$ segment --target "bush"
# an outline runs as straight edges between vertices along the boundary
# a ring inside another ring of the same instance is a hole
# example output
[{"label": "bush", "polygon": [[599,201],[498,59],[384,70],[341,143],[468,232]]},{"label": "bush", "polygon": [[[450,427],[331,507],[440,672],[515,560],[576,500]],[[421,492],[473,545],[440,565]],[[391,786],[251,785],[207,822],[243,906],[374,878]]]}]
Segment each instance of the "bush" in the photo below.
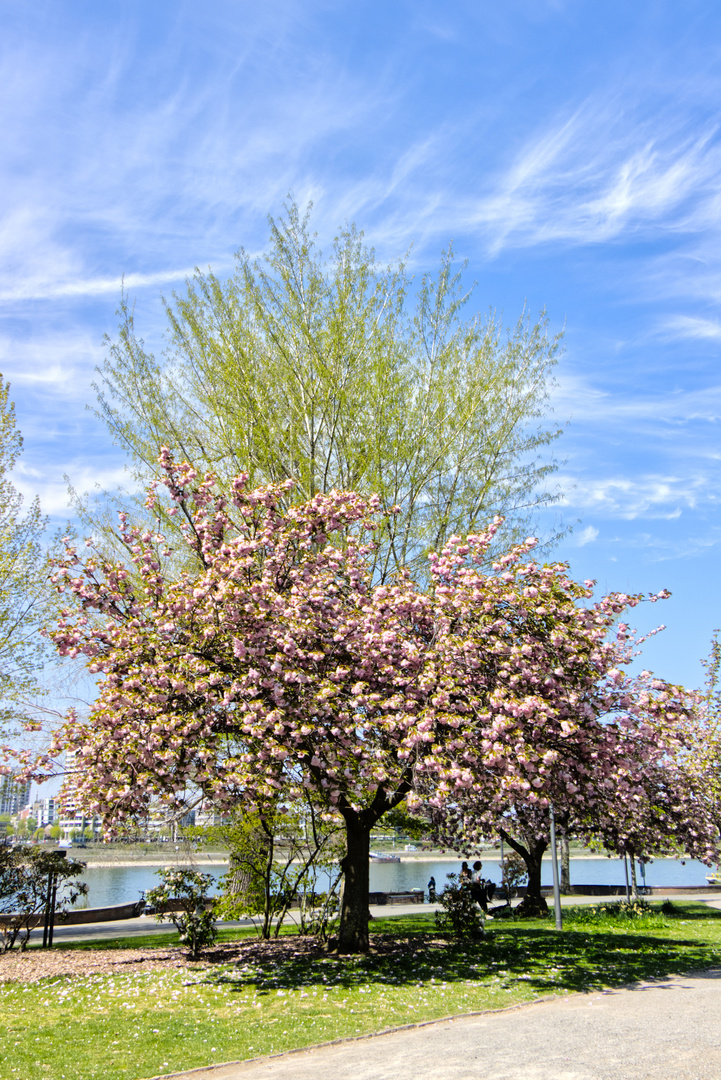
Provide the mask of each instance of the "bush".
[{"label": "bush", "polygon": [[640,929],[645,926],[652,927],[665,923],[669,912],[665,904],[660,908],[653,908],[648,902],[640,901],[629,903],[625,901],[607,902],[564,909],[564,923],[576,925],[619,923],[631,921]]},{"label": "bush", "polygon": [[480,910],[472,897],[470,883],[460,882],[456,874],[447,874],[448,882],[438,899],[445,911],[435,913],[436,928],[440,931],[458,937],[481,937],[484,933]]},{"label": "bush", "polygon": [[516,896],[518,887],[526,883],[528,875],[527,868],[525,862],[520,855],[512,850],[502,861],[501,865],[502,875],[502,884],[506,891],[506,894],[509,901]]},{"label": "bush", "polygon": [[[178,930],[181,943],[188,946],[191,959],[197,959],[202,948],[213,944],[217,936],[216,919],[217,901],[207,895],[214,882],[212,875],[185,868],[177,869],[162,868],[156,872],[162,878],[162,884],[146,892],[146,902],[157,909],[156,918],[160,923],[169,917]],[[180,904],[180,909],[165,911],[171,904]]]},{"label": "bush", "polygon": [[[84,863],[64,857],[61,852],[44,850],[40,847],[11,847],[0,843],[0,909],[13,914],[0,925],[0,951],[5,952],[13,948],[19,937],[21,951],[25,951],[31,931],[41,922],[50,899],[54,899],[54,909],[62,915],[79,897],[87,893],[88,885],[78,880],[85,868]],[[52,884],[53,893],[49,899],[48,890]]]},{"label": "bush", "polygon": [[[341,819],[321,814],[310,801],[288,804],[270,803],[236,813],[217,831],[230,852],[230,870],[220,881],[223,892],[219,907],[222,917],[234,919],[247,915],[262,917],[255,922],[258,933],[265,939],[278,935],[292,905],[297,903],[300,934],[315,934],[326,941],[334,922],[340,876],[338,865],[343,854]],[[319,889],[319,879],[330,879],[330,889]]]}]

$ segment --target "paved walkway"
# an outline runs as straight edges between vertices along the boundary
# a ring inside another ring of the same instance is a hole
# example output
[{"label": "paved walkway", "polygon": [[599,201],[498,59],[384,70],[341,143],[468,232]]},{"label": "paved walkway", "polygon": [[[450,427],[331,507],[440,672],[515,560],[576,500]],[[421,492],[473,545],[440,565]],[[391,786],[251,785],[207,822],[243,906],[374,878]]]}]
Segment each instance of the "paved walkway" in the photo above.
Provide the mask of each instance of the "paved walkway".
[{"label": "paved walkway", "polygon": [[244,1063],[222,1065],[172,1075],[193,1080],[426,1080],[618,1080],[721,1080],[721,969],[686,978],[672,978],[625,989],[554,998],[506,1011],[459,1018]]},{"label": "paved walkway", "polygon": [[[167,933],[174,929],[171,922],[157,923],[153,916],[144,916],[136,919],[66,926],[59,919],[54,928],[54,944],[87,940],[96,941],[121,937],[142,936],[157,933]],[[370,906],[372,917],[377,918],[430,912],[441,909],[439,904],[401,904],[397,905]],[[721,898],[716,894],[701,893],[697,894],[690,893],[682,896],[670,895],[670,899],[682,902],[702,902],[714,907],[721,907]],[[569,896],[562,898],[562,906],[572,906],[622,900],[623,897]],[[252,925],[253,920],[245,918],[236,922],[225,922],[220,925],[228,928]],[[31,933],[31,941],[42,940],[43,930],[42,924]],[[655,902],[663,899],[663,895],[656,895],[651,899]],[[551,910],[554,901],[550,898],[548,902]]]}]

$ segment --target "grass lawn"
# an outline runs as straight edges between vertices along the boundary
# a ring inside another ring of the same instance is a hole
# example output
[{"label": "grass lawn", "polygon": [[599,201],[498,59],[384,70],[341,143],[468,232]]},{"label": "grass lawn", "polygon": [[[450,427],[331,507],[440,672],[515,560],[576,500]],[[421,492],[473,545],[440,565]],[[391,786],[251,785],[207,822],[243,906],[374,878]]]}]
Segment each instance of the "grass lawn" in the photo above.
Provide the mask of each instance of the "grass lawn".
[{"label": "grass lawn", "polygon": [[[49,978],[33,984],[10,983],[0,986],[0,1077],[4,1080],[78,1080],[127,1078],[131,1080],[219,1062],[280,1052],[292,1048],[454,1014],[505,1007],[552,993],[559,994],[621,985],[642,979],[721,965],[721,912],[697,904],[676,904],[664,914],[659,908],[630,920],[588,908],[564,909],[564,932],[556,933],[551,919],[534,921],[493,920],[484,939],[455,942],[438,937],[430,914],[376,920],[373,925],[373,952],[362,958],[341,958],[307,951],[307,943],[286,936],[277,947],[248,945],[235,962],[135,973]],[[177,937],[143,941],[159,948]],[[121,943],[137,949],[138,938]]]}]

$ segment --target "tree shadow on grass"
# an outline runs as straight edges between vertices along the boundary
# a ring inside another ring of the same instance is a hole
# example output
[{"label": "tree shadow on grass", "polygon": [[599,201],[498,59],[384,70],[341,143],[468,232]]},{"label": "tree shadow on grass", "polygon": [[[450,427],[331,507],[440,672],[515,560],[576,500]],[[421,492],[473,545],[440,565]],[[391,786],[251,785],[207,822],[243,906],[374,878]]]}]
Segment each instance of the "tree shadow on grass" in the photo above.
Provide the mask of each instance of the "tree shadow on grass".
[{"label": "tree shadow on grass", "polygon": [[685,903],[677,901],[668,900],[663,902],[660,909],[666,918],[686,921],[693,920],[721,920],[721,910],[702,903]]},{"label": "tree shadow on grass", "polygon": [[308,939],[290,939],[239,946],[232,970],[227,968],[228,952],[223,953],[224,969],[205,969],[202,981],[242,991],[254,986],[261,994],[281,990],[337,987],[347,989],[380,985],[400,988],[469,982],[507,989],[522,985],[540,994],[564,991],[589,991],[708,968],[721,963],[721,949],[695,940],[671,940],[652,934],[578,929],[559,933],[550,928],[515,927],[499,926],[481,940],[458,941],[445,939],[429,932],[406,937],[376,933],[372,940],[372,952],[362,956],[335,956]]}]

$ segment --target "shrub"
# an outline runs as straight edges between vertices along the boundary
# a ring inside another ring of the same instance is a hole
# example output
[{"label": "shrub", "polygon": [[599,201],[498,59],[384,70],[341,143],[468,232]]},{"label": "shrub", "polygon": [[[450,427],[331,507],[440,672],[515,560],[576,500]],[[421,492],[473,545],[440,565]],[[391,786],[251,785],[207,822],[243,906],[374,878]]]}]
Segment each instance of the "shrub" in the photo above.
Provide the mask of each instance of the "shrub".
[{"label": "shrub", "polygon": [[607,902],[564,909],[564,924],[581,925],[617,923],[632,921],[639,929],[645,926],[653,927],[666,922],[666,917],[669,913],[665,904],[660,908],[651,907],[647,902],[641,900],[629,903],[625,901]]},{"label": "shrub", "polygon": [[480,910],[472,897],[470,883],[460,882],[456,874],[447,874],[449,884],[445,886],[438,899],[444,910],[435,912],[436,927],[439,931],[451,934],[456,937],[481,937],[484,933]]},{"label": "shrub", "polygon": [[[169,917],[178,930],[181,943],[188,946],[191,959],[197,959],[202,948],[213,944],[217,936],[216,919],[217,901],[207,895],[214,882],[213,876],[187,868],[162,868],[156,872],[162,878],[162,884],[151,889],[146,894],[146,901],[157,909],[156,918],[160,923]],[[166,910],[172,906],[174,910]]]},{"label": "shrub", "polygon": [[501,864],[502,876],[502,884],[506,891],[506,894],[509,901],[516,895],[517,889],[527,881],[528,873],[525,862],[520,855],[513,851],[504,857]]},{"label": "shrub", "polygon": [[88,886],[78,879],[86,867],[83,863],[66,857],[58,851],[47,851],[39,847],[11,847],[0,843],[0,909],[8,913],[0,926],[0,951],[5,952],[13,948],[19,937],[21,951],[25,951],[32,929],[39,925],[50,902],[54,902],[54,910],[62,915],[79,897],[87,893]]}]

